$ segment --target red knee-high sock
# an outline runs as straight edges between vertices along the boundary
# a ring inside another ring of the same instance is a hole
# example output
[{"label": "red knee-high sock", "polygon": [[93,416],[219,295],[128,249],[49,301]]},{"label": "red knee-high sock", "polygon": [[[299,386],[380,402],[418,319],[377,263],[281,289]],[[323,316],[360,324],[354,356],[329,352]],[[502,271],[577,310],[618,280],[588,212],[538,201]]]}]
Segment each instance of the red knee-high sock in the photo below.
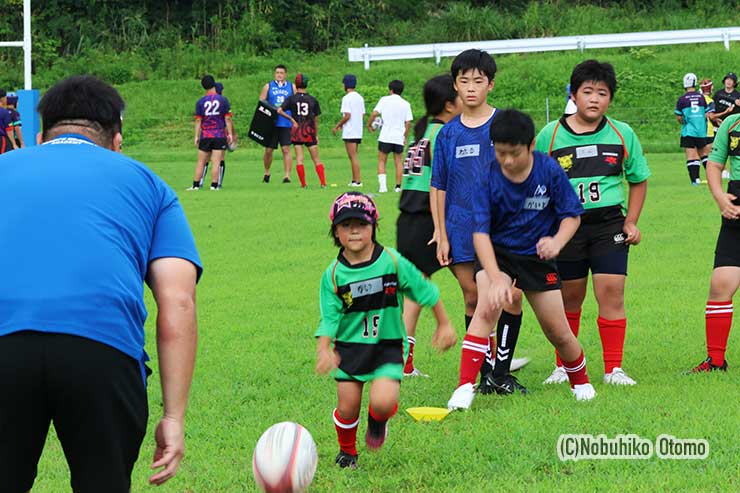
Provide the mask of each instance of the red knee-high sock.
[{"label": "red knee-high sock", "polygon": [[708,357],[711,357],[713,365],[720,366],[724,365],[724,360],[729,334],[731,328],[733,311],[732,300],[727,301],[707,301],[705,314],[706,328],[706,336]]},{"label": "red knee-high sock", "polygon": [[380,423],[386,422],[396,414],[398,409],[398,404],[396,403],[392,410],[386,414],[381,414],[376,412],[370,404],[368,407],[369,415],[376,421]]},{"label": "red knee-high sock", "polygon": [[586,368],[586,359],[582,350],[577,360],[571,362],[563,361],[563,366],[569,379],[571,388],[577,385],[589,383]]},{"label": "red knee-high sock", "polygon": [[317,165],[315,165],[315,170],[319,178],[321,186],[326,186],[325,169],[325,168],[322,162]]},{"label": "red knee-high sock", "polygon": [[[576,312],[570,312],[566,311],[565,314],[570,328],[574,336],[578,337],[582,310],[580,309]],[[557,350],[555,351],[556,357],[556,364],[558,367],[562,367],[563,363]]]},{"label": "red knee-high sock", "polygon": [[333,413],[333,418],[338,438],[338,442],[342,451],[352,455],[357,455],[356,442],[356,437],[359,420],[359,416],[353,419],[345,419],[340,416],[336,408]]},{"label": "red knee-high sock", "polygon": [[622,366],[623,352],[626,328],[626,319],[608,320],[599,316],[597,319],[597,323],[602,344],[605,373],[611,373],[614,368]]},{"label": "red knee-high sock", "polygon": [[305,171],[304,164],[299,162],[296,166],[296,171],[297,173],[302,187],[306,187]]},{"label": "red knee-high sock", "polygon": [[410,336],[407,337],[409,344],[409,350],[408,357],[406,361],[404,369],[404,373],[408,374],[413,372],[414,368],[413,360],[413,356],[415,343],[415,338]]},{"label": "red knee-high sock", "polygon": [[477,337],[466,333],[462,345],[459,386],[468,383],[475,384],[477,375],[484,360],[489,346],[489,337]]}]

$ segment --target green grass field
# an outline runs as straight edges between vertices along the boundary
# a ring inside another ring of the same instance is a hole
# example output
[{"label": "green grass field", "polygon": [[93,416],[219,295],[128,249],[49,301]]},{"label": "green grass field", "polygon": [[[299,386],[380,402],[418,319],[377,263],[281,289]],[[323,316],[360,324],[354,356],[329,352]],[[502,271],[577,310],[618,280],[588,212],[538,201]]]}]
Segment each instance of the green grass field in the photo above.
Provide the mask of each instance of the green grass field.
[{"label": "green grass field", "polygon": [[[228,170],[222,192],[184,192],[191,179],[196,149],[131,146],[126,152],[145,162],[179,192],[206,268],[198,290],[200,344],[186,427],[187,453],[178,476],[156,491],[186,493],[246,492],[257,490],[251,471],[251,453],[261,432],[274,423],[291,419],[308,427],[318,445],[319,463],[312,492],[618,491],[738,491],[739,423],[731,408],[738,389],[737,371],[732,364],[740,361],[736,335],[730,340],[730,373],[682,377],[681,372],[704,358],[704,309],[720,217],[706,186],[690,187],[681,153],[648,155],[653,174],[641,223],[644,241],[632,250],[627,295],[628,331],[624,367],[639,383],[635,388],[608,388],[602,382],[601,348],[595,324],[596,308],[592,295],[585,302],[581,336],[598,396],[593,402],[577,403],[566,388],[540,385],[553,368],[553,353],[527,307],[517,353],[533,359],[518,375],[531,392],[529,396],[478,396],[469,412],[454,413],[439,423],[415,423],[402,409],[414,406],[444,406],[456,384],[461,344],[442,355],[430,348],[433,318],[425,312],[417,334],[416,363],[431,378],[403,381],[399,415],[390,422],[390,437],[381,453],[368,454],[364,447],[365,411],[359,431],[359,470],[341,470],[332,463],[338,448],[331,414],[336,402],[334,380],[313,373],[315,345],[312,335],[319,321],[318,288],[321,273],[337,253],[328,235],[330,202],[349,182],[349,165],[337,140],[322,143],[328,181],[338,186],[319,190],[312,166],[306,166],[310,190],[300,190],[297,184],[263,183],[260,151],[249,145],[228,156]],[[621,434],[633,433],[654,441],[659,434],[708,439],[711,449],[707,460],[685,461],[660,459],[560,462],[556,450],[557,437],[562,433]],[[61,448],[51,435],[41,461],[34,492],[52,493],[69,491],[69,476]],[[162,409],[155,356],[150,383],[150,426],[133,477],[132,492],[154,491],[146,484],[153,447],[152,431]],[[444,270],[435,276],[460,338],[464,331],[461,296],[453,277]],[[377,197],[381,215],[379,241],[394,246],[398,194],[390,193]],[[361,146],[365,192],[375,191],[374,137]],[[147,326],[148,351],[154,356],[154,307],[147,292],[150,316]],[[278,179],[282,162],[272,165]]]}]

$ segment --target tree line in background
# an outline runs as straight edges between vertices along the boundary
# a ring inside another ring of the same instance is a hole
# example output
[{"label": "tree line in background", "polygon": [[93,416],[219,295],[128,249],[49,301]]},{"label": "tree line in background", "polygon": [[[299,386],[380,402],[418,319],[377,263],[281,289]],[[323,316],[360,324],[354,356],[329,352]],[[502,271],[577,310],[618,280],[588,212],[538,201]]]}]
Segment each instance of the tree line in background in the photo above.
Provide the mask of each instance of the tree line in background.
[{"label": "tree line in background", "polygon": [[[214,60],[235,60],[222,66],[227,75],[241,75],[246,68],[238,58],[262,56],[281,50],[312,52],[344,49],[350,46],[447,42],[729,26],[738,23],[740,7],[712,2],[668,0],[603,0],[594,2],[551,0],[464,1],[424,0],[130,0],[124,3],[116,0],[33,0],[32,6],[34,85],[44,87],[61,76],[90,70],[114,83],[155,78],[179,79],[196,77]],[[2,0],[3,8],[0,17],[0,40],[22,39],[22,0]],[[22,77],[22,50],[15,48],[0,49],[0,62],[5,68],[0,83],[8,87],[20,86]]]}]

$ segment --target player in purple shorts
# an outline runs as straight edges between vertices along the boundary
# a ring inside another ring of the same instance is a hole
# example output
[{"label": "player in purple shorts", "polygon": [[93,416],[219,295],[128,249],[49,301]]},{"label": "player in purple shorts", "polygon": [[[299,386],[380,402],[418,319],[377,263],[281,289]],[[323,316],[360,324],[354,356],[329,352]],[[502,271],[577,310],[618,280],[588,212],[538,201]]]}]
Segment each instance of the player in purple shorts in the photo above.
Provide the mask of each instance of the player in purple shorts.
[{"label": "player in purple shorts", "polygon": [[[205,75],[201,81],[202,87],[206,90],[206,94],[196,103],[195,120],[195,145],[199,149],[197,162],[192,186],[186,190],[200,190],[200,181],[206,164],[210,159],[214,162],[222,162],[225,151],[233,140],[233,124],[231,119],[232,115],[228,99],[217,93],[216,88],[216,83],[212,75]],[[213,166],[211,172],[211,190],[219,190],[219,168]]]}]

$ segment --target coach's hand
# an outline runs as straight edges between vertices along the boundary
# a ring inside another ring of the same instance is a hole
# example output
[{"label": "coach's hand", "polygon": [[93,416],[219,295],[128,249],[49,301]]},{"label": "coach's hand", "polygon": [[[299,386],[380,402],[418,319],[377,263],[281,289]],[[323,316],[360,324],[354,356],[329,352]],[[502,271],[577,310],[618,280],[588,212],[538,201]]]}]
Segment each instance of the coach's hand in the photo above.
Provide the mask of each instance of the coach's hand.
[{"label": "coach's hand", "polygon": [[625,244],[630,245],[638,245],[641,240],[641,233],[639,229],[635,223],[629,222],[625,222],[623,227],[623,231],[626,235]]},{"label": "coach's hand", "polygon": [[150,477],[149,482],[156,485],[161,485],[174,476],[184,455],[184,425],[182,420],[165,416],[161,418],[155,432],[155,439],[156,445],[151,469],[164,468]]},{"label": "coach's hand", "polygon": [[716,198],[719,208],[723,217],[727,219],[733,220],[737,220],[740,216],[740,206],[734,205],[732,202],[738,198],[735,195],[730,193],[725,193]]}]

